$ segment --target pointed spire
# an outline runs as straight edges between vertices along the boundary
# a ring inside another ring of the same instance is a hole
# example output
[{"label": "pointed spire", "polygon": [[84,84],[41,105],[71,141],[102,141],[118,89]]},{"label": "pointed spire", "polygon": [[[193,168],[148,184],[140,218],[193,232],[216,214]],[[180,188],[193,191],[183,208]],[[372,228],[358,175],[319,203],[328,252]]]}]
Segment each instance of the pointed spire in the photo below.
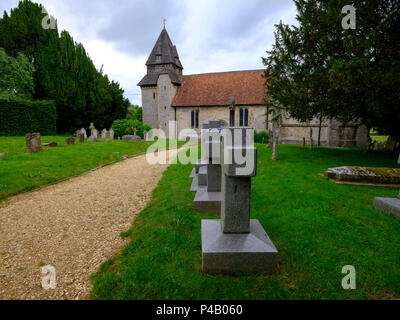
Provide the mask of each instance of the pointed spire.
[{"label": "pointed spire", "polygon": [[180,68],[183,68],[179,58],[176,48],[172,43],[167,31],[164,27],[161,32],[153,49],[145,65],[168,64],[173,64]]},{"label": "pointed spire", "polygon": [[171,40],[165,27],[165,20],[164,22],[164,27],[161,32],[154,46],[146,63],[147,69],[147,73],[144,77],[138,84],[140,86],[156,86],[158,77],[162,73],[168,73],[171,80],[175,85],[181,85],[180,77],[182,74],[183,67],[179,59],[178,50],[177,52],[176,46],[173,45]]}]

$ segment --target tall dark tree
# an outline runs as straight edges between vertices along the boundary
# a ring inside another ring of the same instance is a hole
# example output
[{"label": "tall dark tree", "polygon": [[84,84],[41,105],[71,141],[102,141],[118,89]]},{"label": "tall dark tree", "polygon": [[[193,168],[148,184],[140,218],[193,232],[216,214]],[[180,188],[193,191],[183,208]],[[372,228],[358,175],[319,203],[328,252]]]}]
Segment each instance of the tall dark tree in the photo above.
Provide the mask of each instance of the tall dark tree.
[{"label": "tall dark tree", "polygon": [[57,130],[61,133],[74,131],[78,128],[87,127],[91,121],[99,128],[105,127],[109,128],[114,120],[125,118],[128,106],[123,96],[124,91],[117,82],[110,81],[107,75],[103,74],[102,70],[97,70],[82,44],[76,43],[67,31],[58,32],[56,24],[54,29],[42,27],[42,22],[46,15],[41,5],[25,0],[20,2],[18,8],[12,9],[10,15],[5,12],[0,22],[0,48],[2,44],[9,55],[16,56],[21,52],[27,56],[34,69],[34,99],[49,99],[54,100],[57,108]]},{"label": "tall dark tree", "polygon": [[276,26],[275,45],[263,60],[266,67],[266,82],[270,99],[268,103],[271,108],[283,108],[299,121],[308,121],[315,117],[321,119],[334,117],[344,122],[359,119],[369,127],[380,127],[400,140],[400,127],[395,123],[400,123],[399,94],[394,88],[400,84],[399,74],[400,53],[399,34],[396,28],[399,18],[399,6],[396,1],[384,0],[359,1],[354,4],[356,8],[356,29],[344,29],[341,22],[344,16],[341,12],[347,1],[296,0],[298,27],[281,24]]}]

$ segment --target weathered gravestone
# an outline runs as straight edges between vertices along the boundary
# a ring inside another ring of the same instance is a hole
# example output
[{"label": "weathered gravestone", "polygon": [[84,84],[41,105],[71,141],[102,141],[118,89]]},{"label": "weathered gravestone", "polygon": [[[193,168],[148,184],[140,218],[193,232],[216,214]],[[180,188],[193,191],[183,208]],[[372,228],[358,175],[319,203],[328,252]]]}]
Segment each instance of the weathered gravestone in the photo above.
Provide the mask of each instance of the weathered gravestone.
[{"label": "weathered gravestone", "polygon": [[94,129],[93,132],[93,137],[97,139],[98,137],[99,139],[99,131],[96,129]]},{"label": "weathered gravestone", "polygon": [[51,142],[49,143],[44,143],[40,144],[43,146],[52,147],[57,147],[58,145],[58,143],[56,142]]},{"label": "weathered gravestone", "polygon": [[266,272],[271,273],[276,270],[278,258],[278,252],[258,220],[250,218],[251,177],[256,176],[256,168],[257,152],[253,145],[254,129],[247,127],[229,127],[222,130],[222,149],[221,156],[222,178],[222,187],[221,220],[202,220],[202,270],[206,273]]},{"label": "weathered gravestone", "polygon": [[193,179],[190,190],[192,191],[196,191],[200,188],[204,188],[206,185],[207,174],[207,170],[206,168],[201,170],[201,172],[200,173],[200,169],[207,166],[207,161],[204,156],[205,153],[204,148],[204,140],[209,128],[209,124],[205,122],[202,126],[201,133],[201,140],[202,158],[197,160],[195,167],[192,171],[190,175],[190,178],[194,178]]},{"label": "weathered gravestone", "polygon": [[95,127],[93,123],[91,123],[89,127],[90,131],[91,129],[91,134],[89,135],[93,136],[94,134]]},{"label": "weathered gravestone", "polygon": [[26,136],[26,145],[27,149],[26,152],[29,153],[39,152],[42,151],[40,133],[27,133]]},{"label": "weathered gravestone", "polygon": [[88,142],[97,142],[97,138],[93,135],[92,135],[88,138]]},{"label": "weathered gravestone", "polygon": [[89,139],[88,137],[88,142],[97,142],[98,135],[98,131],[95,127],[93,123],[91,123],[89,129],[90,127],[91,133]]},{"label": "weathered gravestone", "polygon": [[194,211],[213,213],[219,214],[221,209],[221,176],[220,153],[220,133],[219,129],[220,125],[220,121],[210,121],[208,132],[204,135],[203,148],[203,157],[208,165],[199,168],[198,181],[199,186],[193,201],[193,207]]},{"label": "weathered gravestone", "polygon": [[[397,197],[398,198],[393,198],[375,197],[373,203],[373,208],[377,210],[380,210],[393,215],[399,219],[400,219],[400,191]],[[400,164],[400,154],[399,152],[399,157],[397,162]]]},{"label": "weathered gravestone", "polygon": [[100,138],[103,139],[105,139],[106,138],[107,130],[104,128],[100,134]]},{"label": "weathered gravestone", "polygon": [[67,137],[65,141],[66,145],[71,145],[75,144],[75,138],[71,137]]},{"label": "weathered gravestone", "polygon": [[112,128],[111,128],[108,133],[109,133],[109,138],[110,140],[114,140],[114,132]]},{"label": "weathered gravestone", "polygon": [[83,133],[80,133],[79,136],[79,143],[84,143],[85,139],[85,137]]},{"label": "weathered gravestone", "polygon": [[122,138],[122,140],[131,141],[141,141],[141,137],[136,135],[137,131],[137,130],[138,129],[134,128],[134,135],[124,135]]},{"label": "weathered gravestone", "polygon": [[80,134],[83,134],[85,139],[87,138],[86,128],[85,130],[85,128],[81,128],[79,131],[78,136],[78,138]]}]

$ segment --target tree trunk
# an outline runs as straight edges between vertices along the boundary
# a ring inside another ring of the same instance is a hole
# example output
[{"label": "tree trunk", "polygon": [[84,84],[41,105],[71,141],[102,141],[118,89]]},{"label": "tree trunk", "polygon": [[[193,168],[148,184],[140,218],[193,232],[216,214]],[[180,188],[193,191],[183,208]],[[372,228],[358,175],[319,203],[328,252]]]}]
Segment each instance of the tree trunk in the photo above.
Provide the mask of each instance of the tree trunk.
[{"label": "tree trunk", "polygon": [[322,125],[322,114],[319,119],[319,125],[318,140],[318,146],[320,146],[321,129]]},{"label": "tree trunk", "polygon": [[276,160],[277,158],[277,151],[279,138],[280,130],[279,124],[277,119],[276,121],[273,122],[273,138],[272,155],[272,160]]}]

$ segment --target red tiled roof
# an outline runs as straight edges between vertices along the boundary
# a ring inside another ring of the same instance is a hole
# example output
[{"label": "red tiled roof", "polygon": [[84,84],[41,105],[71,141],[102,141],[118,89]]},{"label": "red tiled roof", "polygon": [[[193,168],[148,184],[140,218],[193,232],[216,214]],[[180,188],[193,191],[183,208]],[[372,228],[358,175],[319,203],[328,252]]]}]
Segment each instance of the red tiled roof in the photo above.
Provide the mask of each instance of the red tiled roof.
[{"label": "red tiled roof", "polygon": [[252,71],[240,71],[191,75],[186,75],[181,77],[182,84],[178,89],[172,102],[172,106],[207,106],[230,105],[230,97],[235,96],[235,105],[256,105],[263,104],[266,90],[264,84],[265,80],[262,76],[265,70],[254,70]]}]

